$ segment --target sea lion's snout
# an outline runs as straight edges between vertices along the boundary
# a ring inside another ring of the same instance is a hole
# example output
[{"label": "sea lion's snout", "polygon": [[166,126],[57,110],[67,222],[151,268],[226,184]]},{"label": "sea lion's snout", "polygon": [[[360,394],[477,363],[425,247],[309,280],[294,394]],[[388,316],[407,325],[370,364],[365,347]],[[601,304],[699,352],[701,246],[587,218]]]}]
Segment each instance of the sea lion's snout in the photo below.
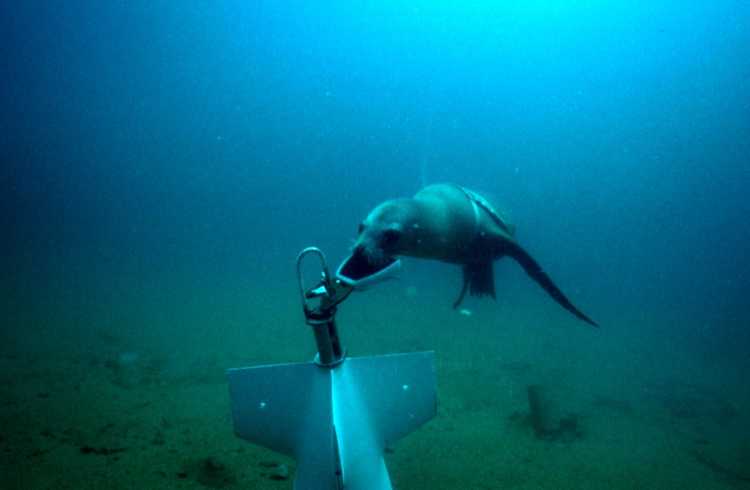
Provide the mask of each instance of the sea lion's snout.
[{"label": "sea lion's snout", "polygon": [[369,262],[365,248],[363,244],[358,244],[353,247],[352,252],[352,254],[351,252],[352,257],[358,260],[363,260]]},{"label": "sea lion's snout", "polygon": [[360,227],[360,232],[353,250],[353,254],[360,255],[368,261],[372,266],[378,266],[392,261],[395,256],[399,254],[399,243],[401,239],[401,231],[395,227],[391,227],[384,229],[379,229],[375,227]]},{"label": "sea lion's snout", "polygon": [[366,261],[370,266],[377,266],[387,262],[387,256],[385,252],[374,239],[373,241],[370,237],[360,236],[352,251],[352,255],[357,259]]},{"label": "sea lion's snout", "polygon": [[352,251],[352,258],[362,262],[366,262],[368,267],[375,269],[383,268],[395,262],[397,257],[401,255],[409,255],[407,243],[409,239],[406,232],[405,223],[409,222],[412,208],[411,199],[400,199],[385,202],[373,209],[358,226],[357,238]]}]

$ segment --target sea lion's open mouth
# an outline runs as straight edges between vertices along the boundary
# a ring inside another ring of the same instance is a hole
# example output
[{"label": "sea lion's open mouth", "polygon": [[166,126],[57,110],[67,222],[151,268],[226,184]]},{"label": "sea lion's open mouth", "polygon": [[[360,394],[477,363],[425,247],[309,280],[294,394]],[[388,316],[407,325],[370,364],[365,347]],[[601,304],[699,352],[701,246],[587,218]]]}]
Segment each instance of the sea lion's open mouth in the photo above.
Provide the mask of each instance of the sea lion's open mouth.
[{"label": "sea lion's open mouth", "polygon": [[338,268],[336,275],[341,281],[355,288],[360,289],[389,278],[400,269],[400,260],[394,257],[385,257],[376,264],[373,264],[361,250],[355,250]]}]

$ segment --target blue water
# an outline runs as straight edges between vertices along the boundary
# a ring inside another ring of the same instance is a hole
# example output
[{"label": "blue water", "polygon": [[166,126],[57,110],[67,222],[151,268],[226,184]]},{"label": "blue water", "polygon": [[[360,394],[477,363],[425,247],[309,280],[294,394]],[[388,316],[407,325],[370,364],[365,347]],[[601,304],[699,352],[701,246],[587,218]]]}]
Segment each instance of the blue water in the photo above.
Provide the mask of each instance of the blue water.
[{"label": "blue water", "polygon": [[[192,315],[213,319],[218,331],[245,288],[269,292],[263,304],[294,304],[293,259],[302,246],[320,245],[335,263],[345,256],[362,218],[384,199],[409,196],[430,182],[454,182],[479,191],[512,216],[522,242],[581,309],[603,325],[593,343],[607,342],[607,332],[624,332],[648,345],[657,337],[697,363],[721,363],[736,375],[748,369],[750,271],[750,200],[750,7],[743,2],[571,2],[541,1],[521,2],[211,2],[25,2],[0,6],[0,32],[5,60],[0,66],[0,198],[2,230],[2,339],[13,356],[23,356],[39,330],[74,339],[79,332],[103,329],[126,337],[128,328],[171,331]],[[512,298],[501,306],[548,318],[557,308],[511,264],[497,266],[498,293]],[[405,275],[426,295],[446,291],[435,304],[449,304],[460,283],[441,268],[407,261]],[[561,330],[585,327],[560,313]],[[492,312],[493,303],[475,302],[471,306]],[[398,300],[382,307],[398,310]]]}]

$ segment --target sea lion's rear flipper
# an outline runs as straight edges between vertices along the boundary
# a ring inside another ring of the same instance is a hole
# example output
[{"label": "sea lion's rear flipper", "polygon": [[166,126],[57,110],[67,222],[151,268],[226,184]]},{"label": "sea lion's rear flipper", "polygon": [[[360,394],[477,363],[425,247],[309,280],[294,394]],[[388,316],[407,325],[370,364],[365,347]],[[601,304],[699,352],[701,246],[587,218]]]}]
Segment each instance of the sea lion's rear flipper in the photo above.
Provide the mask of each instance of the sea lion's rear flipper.
[{"label": "sea lion's rear flipper", "polygon": [[454,309],[458,307],[463,300],[468,289],[472,296],[480,296],[489,295],[496,298],[495,289],[493,267],[492,261],[484,263],[463,264],[463,286],[458,298],[453,305]]},{"label": "sea lion's rear flipper", "polygon": [[524,250],[517,244],[509,242],[505,253],[516,260],[524,269],[527,274],[533,279],[559,304],[564,308],[581,320],[593,326],[598,327],[598,324],[592,320],[573,305],[556,285],[552,281],[550,277],[544,272],[539,264]]}]

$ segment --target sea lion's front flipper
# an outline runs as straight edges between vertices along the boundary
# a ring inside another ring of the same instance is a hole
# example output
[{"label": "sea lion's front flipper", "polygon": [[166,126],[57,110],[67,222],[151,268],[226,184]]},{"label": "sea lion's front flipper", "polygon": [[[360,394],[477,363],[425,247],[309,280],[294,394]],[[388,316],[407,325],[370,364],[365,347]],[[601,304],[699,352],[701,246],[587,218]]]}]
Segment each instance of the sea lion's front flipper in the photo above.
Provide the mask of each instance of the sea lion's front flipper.
[{"label": "sea lion's front flipper", "polygon": [[453,309],[457,309],[459,307],[463,300],[468,289],[469,282],[464,273],[462,288],[457,299],[454,301],[453,305]]},{"label": "sea lion's front flipper", "polygon": [[481,296],[488,295],[495,298],[496,296],[492,261],[484,263],[463,264],[463,286],[458,298],[453,305],[454,309],[458,307],[463,300],[468,289],[472,296]]},{"label": "sea lion's front flipper", "polygon": [[512,243],[508,243],[505,253],[516,260],[524,269],[527,274],[533,279],[556,301],[564,308],[581,320],[593,326],[598,327],[598,324],[592,320],[573,305],[556,285],[552,281],[550,277],[544,272],[539,264],[524,250],[518,244]]}]

